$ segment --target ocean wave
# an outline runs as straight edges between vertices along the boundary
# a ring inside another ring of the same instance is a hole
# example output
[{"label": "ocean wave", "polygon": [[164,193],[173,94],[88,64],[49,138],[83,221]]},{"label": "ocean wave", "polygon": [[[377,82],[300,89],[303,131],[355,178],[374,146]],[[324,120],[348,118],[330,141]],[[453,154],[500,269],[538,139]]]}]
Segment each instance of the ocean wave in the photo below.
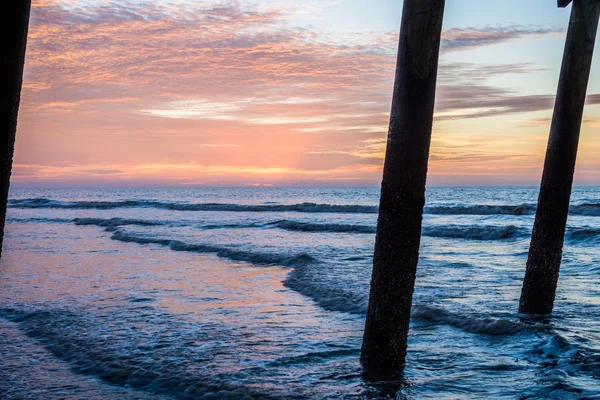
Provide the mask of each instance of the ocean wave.
[{"label": "ocean wave", "polygon": [[[528,229],[519,228],[513,225],[503,226],[480,226],[438,225],[424,227],[422,233],[425,236],[434,237],[464,239],[479,240],[503,240],[527,236],[531,233]],[[356,233],[375,234],[377,230],[376,226],[372,226],[355,224],[337,224],[333,223],[325,224],[304,222],[292,220],[280,220],[275,222],[242,224],[206,225],[200,227],[203,229],[238,228],[273,227],[289,231],[310,233],[314,232],[333,233]]]},{"label": "ocean wave", "polygon": [[[503,226],[483,225],[437,225],[433,226],[424,226],[422,230],[422,236],[442,238],[487,241],[506,240],[530,237],[530,228],[522,228],[512,225]],[[312,223],[290,220],[278,220],[270,222],[237,223],[229,224],[217,224],[197,225],[201,230],[231,229],[274,228],[295,232],[315,233],[319,232],[328,233],[343,233],[376,234],[376,226],[352,224],[326,224]],[[149,220],[137,219],[115,218],[106,219],[100,218],[76,218],[72,219],[52,218],[7,218],[8,223],[57,223],[61,224],[70,223],[80,226],[96,226],[104,228],[108,232],[115,232],[119,227],[128,226],[134,226],[149,227],[171,225],[186,226],[183,222]],[[594,244],[600,241],[600,229],[588,227],[568,227],[565,236],[565,240],[574,243],[587,243]],[[350,262],[356,259],[349,259]]]},{"label": "ocean wave", "polygon": [[368,300],[366,296],[337,288],[323,286],[315,280],[315,269],[308,269],[309,265],[323,264],[309,254],[301,253],[293,255],[247,251],[212,245],[200,244],[190,244],[174,240],[141,236],[125,233],[117,229],[110,238],[114,240],[142,244],[155,244],[165,246],[174,251],[180,251],[200,253],[210,253],[229,260],[247,262],[255,265],[266,266],[275,265],[293,268],[284,282],[284,286],[311,299],[322,308],[329,311],[346,312],[354,314],[365,314]]},{"label": "ocean wave", "polygon": [[320,204],[307,202],[296,204],[289,204],[285,205],[275,204],[250,205],[223,203],[202,203],[192,204],[169,202],[163,202],[152,200],[97,201],[60,201],[43,198],[33,198],[29,199],[9,199],[9,206],[13,208],[34,209],[94,209],[105,210],[123,208],[153,208],[180,211],[212,211],[235,212],[291,212],[314,213],[377,213],[377,207],[362,205],[344,205]]},{"label": "ocean wave", "polygon": [[466,226],[448,225],[446,226],[428,226],[424,227],[422,232],[423,236],[446,238],[466,239],[475,240],[504,240],[527,236],[529,235],[529,231],[512,225],[506,226]]},{"label": "ocean wave", "polygon": [[142,244],[155,244],[168,247],[174,251],[179,251],[199,253],[211,253],[215,254],[219,257],[235,261],[242,261],[257,265],[276,265],[292,267],[309,263],[318,262],[315,258],[305,253],[290,255],[271,253],[253,252],[212,245],[202,244],[191,244],[176,240],[142,236],[126,233],[120,230],[116,230],[111,237],[111,239],[123,242]]},{"label": "ocean wave", "polygon": [[[449,225],[425,226],[422,232],[423,236],[446,238],[466,239],[477,240],[503,240],[527,236],[530,234],[529,230],[516,227],[512,225],[506,226],[469,226]],[[290,231],[307,232],[355,233],[363,233],[374,234],[377,230],[375,226],[343,224],[325,224],[309,223],[290,220],[283,220],[265,224],[271,226]]]},{"label": "ocean wave", "polygon": [[205,230],[231,229],[258,228],[265,227],[265,224],[259,223],[236,223],[232,224],[217,224],[199,225],[198,228]]},{"label": "ocean wave", "polygon": [[522,215],[535,214],[536,206],[532,204],[522,204],[520,205],[476,205],[454,206],[428,206],[424,208],[424,213],[428,214],[451,215]]},{"label": "ocean wave", "polygon": [[75,218],[71,221],[76,225],[87,226],[93,226],[104,227],[107,232],[111,232],[116,231],[117,228],[123,226],[156,226],[161,225],[164,223],[153,221],[142,220],[136,219],[131,219],[113,218],[109,219],[93,218]]},{"label": "ocean wave", "polygon": [[[271,204],[267,202],[259,205],[253,205],[226,203],[198,203],[194,204],[151,200],[97,201],[62,201],[43,198],[29,198],[27,199],[10,199],[8,203],[11,208],[34,209],[91,209],[106,210],[122,208],[152,208],[179,211],[210,211],[233,212],[288,212],[311,213],[329,213],[374,214],[378,213],[378,206],[347,204],[343,205],[329,204],[321,204],[309,202],[294,204]],[[435,206],[427,206],[423,209],[425,214],[440,215],[531,215],[535,213],[536,205],[527,203],[518,205],[484,205],[480,204],[470,205]],[[586,216],[600,216],[600,205],[594,202],[570,206],[570,214]]]},{"label": "ocean wave", "polygon": [[[199,225],[198,228],[205,230],[228,229],[275,228],[296,232],[314,233],[312,232],[376,234],[376,226],[349,224],[326,224],[312,223],[290,220],[279,220],[265,223],[256,222],[250,223],[218,224]],[[512,225],[506,226],[477,226],[439,225],[437,226],[427,226],[423,228],[423,235],[431,237],[479,240],[503,240],[521,237],[529,235],[529,231]],[[18,222],[24,222],[73,223],[80,226],[96,226],[104,228],[108,232],[113,232],[123,226],[137,226],[148,227],[175,224],[168,221],[154,221],[135,219],[112,218],[108,219],[96,218],[55,219],[51,218],[28,218],[11,221]],[[575,238],[584,235],[593,235],[595,231],[584,230],[585,232],[572,231],[571,235]]]},{"label": "ocean wave", "polygon": [[309,265],[296,265],[284,282],[285,286],[311,299],[322,308],[329,311],[343,312],[362,315],[366,314],[368,303],[368,297],[360,293],[329,286],[325,286],[320,282],[316,280],[318,273],[314,268],[309,268]]},{"label": "ocean wave", "polygon": [[580,362],[583,371],[588,372],[592,374],[597,377],[600,377],[600,353],[596,350],[597,351],[589,350],[591,354],[583,356],[580,355],[575,359]]},{"label": "ocean wave", "polygon": [[104,201],[70,201],[70,202],[46,199],[47,198],[30,198],[28,199],[10,199],[8,202],[9,207],[15,208],[32,209],[104,209],[127,208],[138,207],[145,202],[131,200],[114,202]]},{"label": "ocean wave", "polygon": [[[503,240],[521,237],[529,235],[529,231],[512,225],[506,226],[465,226],[451,225],[439,226],[427,226],[423,228],[423,236],[434,237],[479,240]],[[237,229],[271,227],[297,232],[362,233],[373,234],[377,231],[375,226],[346,224],[326,224],[310,223],[291,220],[280,220],[271,222],[261,223],[257,222],[244,224],[221,224],[199,225],[200,229],[208,230],[215,229]],[[131,225],[138,226],[157,226],[167,224],[168,222],[113,218],[109,219],[93,218],[76,218],[71,221],[77,225],[92,225],[102,227],[109,232],[114,232],[118,227]]]},{"label": "ocean wave", "polygon": [[[330,311],[346,312],[356,314],[365,314],[368,300],[366,296],[343,290],[338,288],[324,287],[319,283],[314,281],[314,270],[307,269],[308,265],[323,264],[318,260],[306,253],[300,253],[295,255],[249,251],[214,245],[204,244],[191,244],[176,240],[127,233],[117,229],[118,222],[108,223],[108,221],[90,219],[84,222],[91,224],[97,222],[107,230],[113,232],[111,239],[125,243],[152,244],[164,246],[174,251],[179,251],[197,253],[210,253],[222,258],[234,261],[240,261],[262,266],[269,266],[274,265],[294,268],[283,283],[286,287],[310,298],[321,307]],[[122,220],[123,225],[127,225],[127,222],[134,223],[140,221]]]},{"label": "ocean wave", "polygon": [[529,324],[517,321],[487,317],[481,317],[471,316],[460,313],[454,313],[444,309],[440,308],[422,305],[416,305],[412,307],[411,318],[414,320],[432,323],[449,325],[470,333],[492,335],[511,335],[528,330],[539,330],[547,328],[547,325],[541,324]]},{"label": "ocean wave", "polygon": [[310,223],[291,220],[281,220],[265,224],[268,226],[272,226],[289,231],[308,232],[320,232],[343,233],[376,233],[376,227],[372,226],[348,224],[326,224]]},{"label": "ocean wave", "polygon": [[73,222],[73,219],[57,218],[35,217],[25,218],[7,217],[6,220],[7,223],[49,223],[68,224]]},{"label": "ocean wave", "polygon": [[[480,205],[436,206],[427,206],[423,209],[425,214],[440,215],[511,215],[515,216],[528,215],[534,215],[536,210],[536,204],[526,203],[518,205]],[[570,205],[569,212],[570,215],[588,216],[600,216],[600,204],[592,203],[586,203],[588,204]]]},{"label": "ocean wave", "polygon": [[600,239],[600,229],[596,229],[589,227],[584,227],[580,228],[568,228],[565,234],[565,238],[567,241],[581,243],[589,243],[596,244]]},{"label": "ocean wave", "polygon": [[570,206],[570,212],[572,215],[593,216],[600,216],[600,204],[594,203],[584,203],[586,204],[574,205]]}]

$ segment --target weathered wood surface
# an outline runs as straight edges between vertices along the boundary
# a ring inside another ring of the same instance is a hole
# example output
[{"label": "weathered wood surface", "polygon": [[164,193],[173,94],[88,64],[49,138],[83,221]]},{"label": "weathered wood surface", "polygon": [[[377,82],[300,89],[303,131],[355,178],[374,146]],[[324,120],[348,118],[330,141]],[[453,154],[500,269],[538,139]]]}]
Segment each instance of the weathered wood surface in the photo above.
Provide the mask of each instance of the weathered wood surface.
[{"label": "weathered wood surface", "polygon": [[390,379],[400,374],[404,366],[410,315],[419,251],[426,180],[433,116],[441,31],[445,0],[404,0],[395,82],[383,176],[370,296],[361,355],[361,361],[368,379]]},{"label": "weathered wood surface", "polygon": [[537,208],[519,309],[521,313],[538,314],[546,314],[552,312],[560,268],[566,223],[567,219],[582,118],[600,10],[600,0],[574,0],[567,35],[554,111],[546,155]]},{"label": "weathered wood surface", "polygon": [[0,150],[2,154],[2,159],[0,183],[0,258],[1,256],[8,194],[14,149],[18,112],[19,107],[27,36],[31,4],[31,0],[11,0],[2,2],[0,6],[0,34],[2,38],[0,45],[1,64],[0,69]]}]

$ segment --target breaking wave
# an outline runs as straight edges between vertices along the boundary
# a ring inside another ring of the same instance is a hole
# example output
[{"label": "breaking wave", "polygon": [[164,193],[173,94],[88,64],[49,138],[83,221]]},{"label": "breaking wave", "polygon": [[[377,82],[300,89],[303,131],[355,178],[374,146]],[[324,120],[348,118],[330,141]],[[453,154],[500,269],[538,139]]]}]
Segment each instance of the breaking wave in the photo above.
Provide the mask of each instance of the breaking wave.
[{"label": "breaking wave", "polygon": [[[434,226],[423,226],[422,235],[428,237],[488,241],[517,239],[530,237],[531,229],[510,225],[505,226],[485,225],[436,225]],[[279,220],[271,222],[260,222],[229,224],[215,224],[199,225],[198,228],[203,230],[230,229],[275,228],[295,232],[317,233],[321,232],[328,233],[376,234],[376,226],[353,224],[326,224],[312,223],[290,220]],[[116,232],[120,226],[135,226],[148,227],[172,225],[185,226],[182,222],[118,218],[105,219],[101,218],[76,218],[72,219],[54,218],[8,218],[7,222],[28,223],[54,223],[65,224],[72,223],[79,226],[95,226],[104,228],[108,232]],[[565,240],[574,243],[587,243],[594,244],[600,241],[600,229],[588,227],[568,227],[565,236]],[[139,240],[146,242],[155,239],[139,238],[127,238],[117,235],[116,240],[133,242]],[[216,252],[211,249],[205,252]],[[122,231],[119,235],[123,235]]]},{"label": "breaking wave", "polygon": [[[530,234],[529,230],[516,227],[512,225],[506,226],[469,226],[449,225],[445,226],[439,225],[437,226],[428,226],[424,227],[422,232],[423,236],[446,238],[478,240],[504,240],[527,236]],[[267,225],[290,231],[309,232],[355,233],[367,233],[372,234],[376,233],[376,226],[341,224],[322,224],[310,223],[288,220],[282,220],[267,224]]]},{"label": "breaking wave", "polygon": [[523,204],[519,205],[476,205],[454,206],[426,206],[424,212],[427,214],[454,215],[521,215],[534,214],[535,212],[536,206],[532,204]]},{"label": "breaking wave", "polygon": [[325,286],[315,280],[315,271],[313,269],[309,269],[307,264],[304,265],[297,265],[290,273],[284,283],[286,287],[311,299],[322,308],[329,311],[335,311],[361,315],[366,314],[368,303],[368,296],[348,290],[341,289],[336,287]]},{"label": "breaking wave", "polygon": [[117,229],[122,226],[132,225],[151,226],[161,224],[157,222],[114,218],[113,219],[77,218],[72,221],[79,225],[92,225],[102,227],[108,232],[113,232],[111,239],[121,242],[143,244],[154,244],[164,246],[174,251],[178,251],[198,253],[210,253],[229,260],[247,262],[252,264],[265,266],[274,265],[292,267],[293,269],[283,283],[286,287],[310,298],[321,307],[330,311],[346,312],[356,314],[365,314],[368,300],[365,296],[337,288],[325,287],[314,280],[314,271],[307,268],[310,264],[321,264],[318,260],[306,253],[301,253],[294,255],[260,252],[240,250],[227,247],[205,244],[189,244],[181,241],[133,234]]},{"label": "breaking wave", "polygon": [[139,236],[125,233],[116,229],[110,239],[125,242],[129,242],[141,244],[155,244],[168,247],[174,251],[179,251],[214,254],[221,258],[237,261],[247,262],[256,265],[273,265],[284,266],[294,268],[283,283],[286,287],[310,298],[321,307],[330,311],[346,312],[356,314],[365,314],[368,300],[365,296],[336,288],[324,287],[314,281],[314,270],[308,270],[308,266],[314,264],[321,264],[318,260],[306,253],[291,255],[246,251],[212,245],[200,244],[190,244],[175,240]]},{"label": "breaking wave", "polygon": [[[424,210],[424,214],[443,215],[512,215],[516,216],[525,215],[531,215],[535,214],[536,208],[536,204],[522,204],[518,205],[476,205],[454,206],[427,206]],[[570,215],[591,216],[600,216],[600,204],[594,203],[586,203],[588,204],[571,205],[569,209]]]},{"label": "breaking wave", "polygon": [[[271,228],[276,228],[296,232],[310,232],[376,234],[376,226],[352,224],[326,224],[312,223],[290,220],[279,220],[271,222],[261,223],[260,222],[231,224],[217,224],[199,225],[199,228],[204,230],[223,229]],[[424,236],[446,238],[478,240],[503,240],[529,236],[529,230],[510,225],[506,226],[482,226],[439,225],[435,226],[424,226],[423,231]],[[120,226],[137,226],[148,227],[166,225],[172,225],[173,221],[154,221],[135,219],[111,218],[112,219],[92,218],[56,219],[43,218],[29,218],[25,219],[13,219],[14,222],[42,222],[73,223],[80,226],[94,226],[103,227],[108,232],[115,232]],[[586,229],[582,232],[574,231],[570,234],[576,241],[580,236],[593,235],[600,235],[599,233],[593,230]]]},{"label": "breaking wave", "polygon": [[372,226],[347,224],[327,224],[309,223],[290,220],[281,220],[266,224],[267,225],[290,231],[309,232],[321,232],[344,233],[376,233],[376,227]]},{"label": "breaking wave", "polygon": [[311,299],[322,308],[331,311],[346,312],[354,314],[365,314],[368,301],[366,296],[337,288],[325,287],[314,280],[314,270],[308,269],[308,265],[321,264],[318,260],[306,253],[291,255],[268,253],[246,251],[211,245],[199,244],[188,244],[177,240],[173,240],[139,236],[128,234],[116,229],[111,238],[118,241],[142,244],[156,244],[166,246],[175,251],[181,251],[214,254],[221,258],[237,261],[247,262],[256,265],[273,265],[284,266],[293,268],[284,282],[285,286]]},{"label": "breaking wave", "polygon": [[73,223],[73,219],[57,218],[34,217],[28,218],[23,218],[7,217],[6,220],[7,223],[50,223],[66,224]]},{"label": "breaking wave", "polygon": [[466,315],[462,313],[454,313],[444,309],[422,305],[413,305],[411,316],[413,320],[432,323],[449,325],[470,333],[493,335],[511,335],[528,330],[538,330],[547,328],[547,325],[541,324],[530,324],[518,321],[503,319],[499,319],[488,317],[478,317]]},{"label": "breaking wave", "polygon": [[587,204],[574,205],[570,207],[570,212],[572,215],[593,216],[600,216],[600,204],[594,203],[585,203]]},{"label": "breaking wave", "polygon": [[242,261],[257,265],[276,265],[292,267],[308,263],[318,262],[313,257],[305,253],[301,253],[296,255],[289,255],[270,253],[253,252],[212,245],[202,244],[190,244],[177,240],[166,239],[134,235],[126,233],[116,229],[110,239],[124,242],[142,244],[155,244],[168,247],[174,251],[179,251],[201,253],[210,253],[215,254],[219,257],[235,261]]},{"label": "breaking wave", "polygon": [[584,227],[582,228],[568,228],[565,234],[565,239],[573,242],[588,243],[597,243],[600,239],[600,229],[596,229],[588,227]]},{"label": "breaking wave", "polygon": [[106,231],[111,232],[115,231],[118,227],[131,225],[138,226],[156,226],[164,224],[160,222],[149,221],[145,220],[131,219],[113,218],[109,219],[91,218],[76,218],[71,221],[76,225],[86,226],[93,226],[104,227]]},{"label": "breaking wave", "polygon": [[36,209],[40,208],[57,209],[94,209],[105,210],[123,208],[151,208],[181,211],[213,211],[236,212],[291,212],[314,213],[377,213],[377,207],[362,205],[344,205],[318,204],[309,202],[294,204],[278,205],[274,204],[262,205],[250,205],[223,203],[201,203],[193,204],[170,202],[163,202],[152,200],[99,201],[60,201],[43,198],[34,198],[30,199],[13,199],[9,200],[10,207]]},{"label": "breaking wave", "polygon": [[506,226],[465,226],[467,227],[452,225],[442,226],[423,227],[423,236],[460,239],[481,240],[503,240],[529,236],[529,231],[512,225]]},{"label": "breaking wave", "polygon": [[[8,203],[11,208],[34,209],[91,209],[106,210],[124,208],[151,208],[180,211],[211,211],[234,212],[288,212],[311,213],[340,213],[363,214],[375,214],[379,211],[377,206],[363,205],[352,205],[320,204],[308,202],[293,204],[269,204],[251,205],[224,203],[198,203],[194,204],[173,202],[164,202],[153,200],[94,201],[61,201],[44,198],[30,198],[28,199],[10,199]],[[427,206],[423,209],[425,214],[442,215],[531,215],[535,213],[536,204],[522,204],[518,205],[465,205],[443,206]],[[586,216],[600,216],[600,204],[593,203],[570,206],[570,214]]]}]

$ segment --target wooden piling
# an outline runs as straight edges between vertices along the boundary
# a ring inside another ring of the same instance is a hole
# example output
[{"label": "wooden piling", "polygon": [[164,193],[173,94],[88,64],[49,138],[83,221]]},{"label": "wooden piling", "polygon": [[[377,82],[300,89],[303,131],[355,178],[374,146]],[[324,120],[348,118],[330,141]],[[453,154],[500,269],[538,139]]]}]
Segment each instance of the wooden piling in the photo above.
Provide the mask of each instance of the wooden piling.
[{"label": "wooden piling", "polygon": [[18,112],[20,100],[27,37],[31,4],[31,0],[8,0],[2,2],[0,6],[0,35],[2,39],[0,43],[1,64],[0,69],[0,142],[2,157],[0,184],[0,256],[1,258],[8,194],[14,149]]},{"label": "wooden piling", "polygon": [[552,312],[560,268],[564,238],[584,105],[600,11],[600,0],[573,0],[573,4],[566,41],[544,167],[526,270],[520,301],[519,312],[529,314],[547,314]]},{"label": "wooden piling", "polygon": [[406,355],[411,305],[419,253],[422,219],[433,116],[442,22],[445,0],[404,0],[395,80],[384,168],[369,302],[361,354],[361,360],[367,379],[380,380],[393,379],[402,373]]}]

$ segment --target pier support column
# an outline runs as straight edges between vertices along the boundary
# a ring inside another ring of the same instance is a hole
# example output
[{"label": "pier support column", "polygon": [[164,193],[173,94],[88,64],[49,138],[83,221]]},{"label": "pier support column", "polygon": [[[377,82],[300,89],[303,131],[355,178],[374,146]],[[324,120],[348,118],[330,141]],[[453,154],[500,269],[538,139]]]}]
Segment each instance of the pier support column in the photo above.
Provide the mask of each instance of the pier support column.
[{"label": "pier support column", "polygon": [[0,54],[1,58],[0,71],[0,149],[2,157],[0,184],[0,258],[2,253],[2,245],[4,230],[9,186],[14,150],[18,112],[22,82],[31,0],[5,0],[0,5]]},{"label": "pier support column", "polygon": [[[600,11],[600,0],[574,0],[568,30],[554,109],[535,219],[524,281],[520,301],[519,312],[531,314],[547,314],[552,312],[559,273],[575,165],[584,105]],[[565,6],[570,1],[559,0],[559,6]]]},{"label": "pier support column", "polygon": [[393,379],[402,373],[406,355],[411,305],[419,253],[422,219],[433,116],[442,22],[445,0],[405,0],[403,10],[391,113],[383,175],[370,295],[361,355],[361,360],[367,379],[380,380]]}]

